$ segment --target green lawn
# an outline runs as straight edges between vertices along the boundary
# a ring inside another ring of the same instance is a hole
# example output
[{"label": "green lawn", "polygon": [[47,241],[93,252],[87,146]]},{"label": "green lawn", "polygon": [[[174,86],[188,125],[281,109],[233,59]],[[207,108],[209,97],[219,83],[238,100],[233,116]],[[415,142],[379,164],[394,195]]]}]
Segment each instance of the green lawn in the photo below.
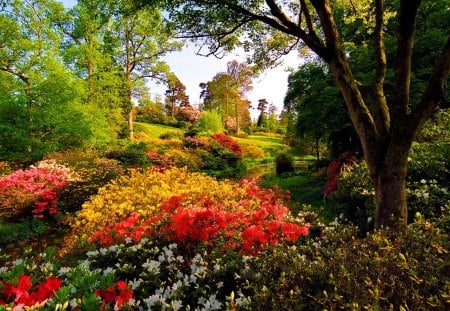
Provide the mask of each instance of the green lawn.
[{"label": "green lawn", "polygon": [[183,129],[173,127],[159,124],[155,124],[143,123],[135,122],[134,125],[135,132],[142,132],[149,136],[153,138],[158,138],[163,134],[171,133],[179,135],[183,135]]},{"label": "green lawn", "polygon": [[256,145],[261,148],[264,149],[269,149],[286,148],[286,145],[283,144],[283,139],[280,137],[273,137],[258,135],[251,135],[246,138],[238,138],[234,137],[234,139],[240,143],[251,144]]}]

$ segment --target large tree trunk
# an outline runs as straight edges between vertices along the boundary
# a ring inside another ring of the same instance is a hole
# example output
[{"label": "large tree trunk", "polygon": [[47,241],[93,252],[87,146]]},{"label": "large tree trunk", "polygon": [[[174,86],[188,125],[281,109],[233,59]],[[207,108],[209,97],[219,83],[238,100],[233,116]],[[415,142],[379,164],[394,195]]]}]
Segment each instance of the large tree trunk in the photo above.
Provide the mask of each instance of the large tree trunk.
[{"label": "large tree trunk", "polygon": [[405,148],[404,144],[397,143],[390,146],[386,155],[383,159],[379,159],[377,163],[373,163],[369,160],[367,163],[371,176],[375,192],[376,211],[375,216],[375,228],[388,227],[396,229],[400,229],[406,225],[408,216],[407,207],[406,185],[408,149]]}]

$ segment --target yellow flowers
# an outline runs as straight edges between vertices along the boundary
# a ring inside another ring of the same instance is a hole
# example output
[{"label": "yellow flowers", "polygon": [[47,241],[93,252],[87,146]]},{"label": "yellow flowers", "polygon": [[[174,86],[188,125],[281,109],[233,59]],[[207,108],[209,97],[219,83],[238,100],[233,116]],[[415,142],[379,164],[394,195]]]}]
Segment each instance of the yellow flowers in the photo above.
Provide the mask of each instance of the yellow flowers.
[{"label": "yellow flowers", "polygon": [[194,204],[203,197],[207,196],[213,200],[222,204],[229,210],[237,210],[241,208],[252,209],[260,207],[260,199],[247,197],[246,186],[226,180],[220,181],[201,173],[192,173],[184,168],[172,168],[166,170],[150,169],[144,172],[133,171],[130,176],[124,176],[100,189],[97,195],[92,197],[90,201],[84,204],[82,210],[78,212],[76,218],[72,224],[74,231],[86,237],[100,229],[107,224],[116,223],[126,218],[131,212],[135,212],[145,219],[158,213],[161,207],[162,202],[173,196],[184,195],[186,205]]}]

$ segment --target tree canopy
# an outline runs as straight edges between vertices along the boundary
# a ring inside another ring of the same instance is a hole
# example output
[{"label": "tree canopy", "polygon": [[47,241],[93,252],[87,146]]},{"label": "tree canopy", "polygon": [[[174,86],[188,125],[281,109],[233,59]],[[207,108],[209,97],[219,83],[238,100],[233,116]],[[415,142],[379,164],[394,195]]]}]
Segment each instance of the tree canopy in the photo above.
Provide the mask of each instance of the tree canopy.
[{"label": "tree canopy", "polygon": [[[414,85],[413,74],[417,68],[413,67],[412,59],[419,55],[414,49],[414,38],[420,39],[427,28],[416,27],[417,23],[435,1],[375,0],[370,5],[364,1],[314,0],[287,1],[199,0],[166,0],[169,18],[179,25],[180,32],[185,37],[200,39],[203,44],[209,47],[210,53],[215,53],[238,46],[247,51],[254,50],[252,60],[261,67],[272,65],[274,57],[295,50],[302,51],[305,47],[327,64],[344,99],[350,119],[359,137],[375,190],[377,206],[375,227],[388,226],[398,228],[405,226],[407,217],[405,181],[408,155],[413,140],[422,126],[439,108],[445,106],[447,80],[450,67],[450,36],[448,28],[437,36],[431,70],[425,70],[428,79],[424,85]],[[365,45],[370,42],[372,48],[370,52],[373,57],[363,57],[371,74],[365,79],[356,75],[349,60],[349,46]],[[343,23],[363,26],[360,37],[354,35],[348,42],[346,36],[352,29],[343,27]],[[387,23],[394,23],[392,41],[386,40],[385,33]],[[450,11],[444,8],[439,19],[447,25]],[[412,99],[412,92],[416,87],[421,90],[417,99]],[[391,59],[386,52],[388,44],[394,45]],[[392,74],[391,85],[386,84],[388,73]],[[342,20],[336,19],[335,15],[341,13]],[[447,0],[440,5],[450,5]],[[144,0],[144,4],[156,2]]]}]

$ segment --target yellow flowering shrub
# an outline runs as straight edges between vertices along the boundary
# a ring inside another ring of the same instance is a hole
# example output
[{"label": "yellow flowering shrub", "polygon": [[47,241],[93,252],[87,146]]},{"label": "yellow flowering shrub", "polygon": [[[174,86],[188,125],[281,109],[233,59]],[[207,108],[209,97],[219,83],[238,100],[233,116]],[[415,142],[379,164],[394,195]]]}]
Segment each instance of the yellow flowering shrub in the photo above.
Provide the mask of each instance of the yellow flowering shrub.
[{"label": "yellow flowering shrub", "polygon": [[202,166],[202,160],[196,155],[187,151],[175,149],[171,149],[164,153],[169,159],[169,161],[173,166],[180,167],[186,167],[191,171],[199,171]]},{"label": "yellow flowering shrub", "polygon": [[252,144],[244,143],[240,143],[240,145],[242,148],[244,153],[244,157],[247,158],[263,159],[265,156],[265,154],[263,150],[257,146]]},{"label": "yellow flowering shrub", "polygon": [[[129,176],[124,176],[101,188],[96,196],[93,196],[89,202],[85,203],[74,219],[72,225],[74,232],[81,233],[81,236],[87,237],[107,224],[118,222],[127,217],[130,213],[135,212],[143,219],[149,218],[159,212],[163,201],[180,194],[185,197],[184,204],[193,204],[205,196],[224,205],[227,210],[236,210],[245,205],[245,209],[254,209],[259,208],[261,203],[259,199],[248,197],[246,185],[225,180],[220,181],[201,173],[193,173],[184,168],[173,168],[165,170],[151,169],[144,172],[132,171]],[[245,204],[241,203],[245,200]]]}]

